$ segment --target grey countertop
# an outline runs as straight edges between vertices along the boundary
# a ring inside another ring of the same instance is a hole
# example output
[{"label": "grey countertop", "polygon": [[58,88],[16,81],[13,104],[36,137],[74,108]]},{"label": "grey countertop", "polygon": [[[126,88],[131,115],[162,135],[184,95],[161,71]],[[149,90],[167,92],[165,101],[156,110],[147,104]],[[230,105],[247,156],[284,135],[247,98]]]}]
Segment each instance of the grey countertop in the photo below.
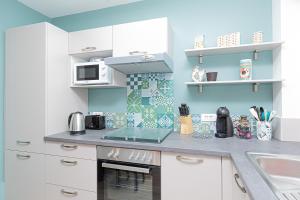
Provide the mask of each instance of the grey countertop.
[{"label": "grey countertop", "polygon": [[209,155],[220,156],[226,156],[231,157],[240,175],[251,198],[255,200],[275,200],[277,199],[275,195],[257,171],[254,166],[247,157],[246,152],[268,153],[300,155],[300,143],[294,142],[282,142],[275,140],[268,142],[259,141],[255,139],[248,140],[244,140],[237,138],[232,138],[220,139],[216,138],[208,139],[201,139],[190,136],[183,136],[177,133],[172,133],[160,144],[132,142],[108,140],[102,139],[103,134],[111,130],[104,130],[98,131],[88,130],[85,135],[73,136],[66,132],[56,134],[45,137],[45,141],[61,142],[70,143],[85,144],[129,148],[163,151],[168,152]]}]

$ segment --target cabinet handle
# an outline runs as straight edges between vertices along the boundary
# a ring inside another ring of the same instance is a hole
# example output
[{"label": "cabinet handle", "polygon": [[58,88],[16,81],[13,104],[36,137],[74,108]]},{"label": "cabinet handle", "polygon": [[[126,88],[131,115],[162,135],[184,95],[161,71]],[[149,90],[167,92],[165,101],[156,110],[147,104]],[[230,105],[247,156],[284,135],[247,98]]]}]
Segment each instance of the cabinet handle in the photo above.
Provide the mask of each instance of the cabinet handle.
[{"label": "cabinet handle", "polygon": [[131,55],[146,55],[149,53],[145,51],[133,51],[128,53]]},{"label": "cabinet handle", "polygon": [[75,150],[79,147],[76,145],[68,145],[62,144],[61,147],[62,149],[67,150]]},{"label": "cabinet handle", "polygon": [[63,189],[62,188],[61,192],[63,195],[70,196],[74,197],[78,195],[78,192],[72,192],[66,191]]},{"label": "cabinet handle", "polygon": [[235,181],[240,190],[244,193],[246,193],[246,191],[245,187],[241,186],[238,180],[239,179],[240,179],[239,175],[238,174],[234,174]]},{"label": "cabinet handle", "polygon": [[188,164],[200,164],[204,162],[202,159],[191,158],[185,157],[179,155],[175,157],[177,158],[176,159],[181,162]]},{"label": "cabinet handle", "polygon": [[31,159],[30,158],[31,156],[30,155],[26,155],[16,154],[17,158],[23,160]]},{"label": "cabinet handle", "polygon": [[82,51],[83,52],[95,51],[97,48],[95,47],[85,47],[87,48],[83,48]]},{"label": "cabinet handle", "polygon": [[18,140],[15,142],[19,145],[25,145],[23,146],[27,145],[26,146],[31,144],[31,142],[29,141],[21,141]]},{"label": "cabinet handle", "polygon": [[73,166],[77,165],[78,162],[76,161],[67,161],[63,159],[62,158],[61,163],[64,165],[69,166]]}]

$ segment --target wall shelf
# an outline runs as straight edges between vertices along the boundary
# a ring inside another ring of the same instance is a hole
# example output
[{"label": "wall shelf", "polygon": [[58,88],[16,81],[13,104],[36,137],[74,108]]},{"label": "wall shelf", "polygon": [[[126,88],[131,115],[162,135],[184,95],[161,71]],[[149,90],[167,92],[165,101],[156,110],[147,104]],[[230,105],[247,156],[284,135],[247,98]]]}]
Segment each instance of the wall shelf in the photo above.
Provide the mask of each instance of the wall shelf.
[{"label": "wall shelf", "polygon": [[185,50],[186,55],[189,57],[199,57],[200,59],[200,63],[203,63],[203,56],[216,55],[231,54],[247,52],[253,52],[253,56],[255,60],[258,58],[258,52],[272,50],[277,48],[281,46],[283,43],[282,41],[279,42],[268,42],[257,44],[245,44],[237,46],[231,47],[215,47],[199,49],[189,49]]},{"label": "wall shelf", "polygon": [[279,79],[261,79],[259,80],[240,80],[224,81],[220,81],[202,82],[185,82],[186,85],[191,86],[198,86],[199,88],[199,93],[202,93],[203,91],[203,86],[208,85],[225,85],[242,84],[252,84],[252,88],[253,92],[257,92],[258,91],[258,87],[260,84],[275,83],[280,83],[284,81],[285,80]]}]

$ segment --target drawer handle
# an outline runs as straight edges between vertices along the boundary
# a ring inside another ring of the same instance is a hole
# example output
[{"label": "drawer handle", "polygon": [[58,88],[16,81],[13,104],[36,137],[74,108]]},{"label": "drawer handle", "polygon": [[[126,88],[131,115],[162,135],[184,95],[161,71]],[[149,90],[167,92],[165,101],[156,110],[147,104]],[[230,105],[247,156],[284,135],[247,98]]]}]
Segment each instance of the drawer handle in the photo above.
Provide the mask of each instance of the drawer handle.
[{"label": "drawer handle", "polygon": [[67,161],[63,159],[62,158],[61,163],[64,165],[69,166],[73,166],[77,165],[78,162],[76,161]]},{"label": "drawer handle", "polygon": [[62,144],[61,147],[62,149],[67,150],[75,150],[79,147],[76,145],[68,145]]},{"label": "drawer handle", "polygon": [[87,48],[83,48],[82,51],[85,52],[94,51],[98,48],[94,47],[85,47]]},{"label": "drawer handle", "polygon": [[26,155],[16,154],[17,158],[23,160],[31,159],[30,158],[31,156],[30,155]]},{"label": "drawer handle", "polygon": [[29,141],[19,141],[19,140],[15,142],[19,145],[21,145],[26,146],[31,144],[31,142]]},{"label": "drawer handle", "polygon": [[131,55],[146,55],[149,53],[145,51],[133,51],[128,53]]},{"label": "drawer handle", "polygon": [[176,159],[181,162],[188,164],[200,164],[204,162],[202,159],[191,158],[185,157],[179,155],[175,157],[177,158]]},{"label": "drawer handle", "polygon": [[241,186],[238,180],[239,179],[240,179],[239,175],[238,174],[234,174],[235,181],[240,190],[244,193],[246,193],[246,191],[245,187]]},{"label": "drawer handle", "polygon": [[70,196],[74,197],[78,195],[78,192],[72,192],[66,191],[63,189],[62,188],[61,192],[63,195]]}]

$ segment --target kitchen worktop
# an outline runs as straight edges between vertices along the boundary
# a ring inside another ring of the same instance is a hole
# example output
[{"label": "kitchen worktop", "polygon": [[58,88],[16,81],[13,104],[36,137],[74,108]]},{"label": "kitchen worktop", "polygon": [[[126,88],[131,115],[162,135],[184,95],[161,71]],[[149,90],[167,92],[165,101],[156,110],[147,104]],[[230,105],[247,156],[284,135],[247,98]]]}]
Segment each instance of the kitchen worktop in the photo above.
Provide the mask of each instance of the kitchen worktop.
[{"label": "kitchen worktop", "polygon": [[259,141],[255,139],[247,140],[243,140],[235,137],[223,139],[214,138],[210,139],[201,139],[190,136],[182,136],[175,132],[170,134],[161,144],[146,143],[109,140],[102,139],[104,134],[111,130],[100,130],[102,131],[87,130],[86,135],[72,136],[67,132],[65,132],[45,137],[45,141],[72,143],[109,146],[124,148],[133,148],[140,149],[182,153],[207,155],[218,156],[224,156],[231,157],[241,177],[250,196],[255,200],[275,200],[277,199],[275,195],[267,184],[256,170],[254,166],[247,157],[246,152],[270,153],[300,155],[300,143],[294,142],[282,142],[275,140],[268,142]]}]

